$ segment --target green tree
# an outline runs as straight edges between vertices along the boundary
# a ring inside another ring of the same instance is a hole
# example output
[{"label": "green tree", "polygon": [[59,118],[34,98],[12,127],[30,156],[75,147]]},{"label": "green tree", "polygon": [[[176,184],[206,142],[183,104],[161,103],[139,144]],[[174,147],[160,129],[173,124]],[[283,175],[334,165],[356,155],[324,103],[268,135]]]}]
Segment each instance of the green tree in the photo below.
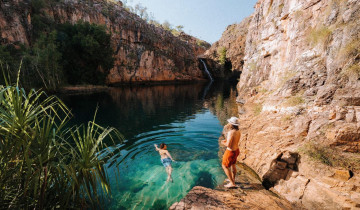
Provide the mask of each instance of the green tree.
[{"label": "green tree", "polygon": [[58,32],[54,31],[47,35],[42,34],[34,45],[32,51],[32,55],[30,55],[27,58],[31,68],[33,69],[42,81],[42,86],[49,90],[56,90],[59,86],[59,85],[63,83],[63,76],[62,67],[60,64],[61,54],[57,48],[57,43],[56,41],[57,33]]},{"label": "green tree", "polygon": [[183,25],[178,25],[177,27],[176,25],[176,30],[180,32],[185,32],[183,31],[184,27]]},{"label": "green tree", "polygon": [[166,20],[162,23],[163,30],[164,29],[170,31],[171,31],[172,27],[170,23]]},{"label": "green tree", "polygon": [[58,34],[59,50],[62,54],[62,58],[61,60],[69,84],[103,84],[107,75],[114,64],[113,51],[111,44],[111,36],[106,31],[106,27],[86,22],[80,22],[74,25],[68,23],[58,26]]}]

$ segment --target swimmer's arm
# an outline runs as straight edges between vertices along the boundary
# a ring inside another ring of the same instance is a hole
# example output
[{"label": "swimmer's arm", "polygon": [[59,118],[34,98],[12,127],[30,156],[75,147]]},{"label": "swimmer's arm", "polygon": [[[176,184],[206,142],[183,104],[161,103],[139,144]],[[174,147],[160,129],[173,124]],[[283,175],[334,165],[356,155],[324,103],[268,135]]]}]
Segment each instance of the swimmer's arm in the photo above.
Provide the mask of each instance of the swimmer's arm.
[{"label": "swimmer's arm", "polygon": [[154,144],[156,151],[159,151],[159,149],[157,145],[155,144]]},{"label": "swimmer's arm", "polygon": [[171,160],[174,161],[175,161],[172,157],[168,151],[166,151],[166,153],[168,156],[168,158],[169,156]]}]

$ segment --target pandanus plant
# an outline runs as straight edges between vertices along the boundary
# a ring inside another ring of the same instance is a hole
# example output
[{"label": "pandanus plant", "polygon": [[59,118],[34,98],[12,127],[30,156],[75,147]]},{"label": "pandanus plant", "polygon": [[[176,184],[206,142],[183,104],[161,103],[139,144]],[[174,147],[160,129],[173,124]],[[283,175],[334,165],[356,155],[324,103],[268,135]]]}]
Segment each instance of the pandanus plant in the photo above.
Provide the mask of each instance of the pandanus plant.
[{"label": "pandanus plant", "polygon": [[[115,141],[120,141],[124,138],[115,128],[103,127],[95,123],[95,119],[84,125],[67,127],[71,114],[69,108],[59,99],[55,96],[48,96],[42,91],[31,90],[27,91],[18,87],[18,83],[14,85],[0,86],[0,208],[16,209],[21,208],[31,209],[66,208],[81,208],[94,207],[99,205],[100,198],[110,195],[109,181],[105,168],[107,163],[112,160],[113,155],[111,146],[115,145]],[[105,145],[105,139],[113,145]]]}]

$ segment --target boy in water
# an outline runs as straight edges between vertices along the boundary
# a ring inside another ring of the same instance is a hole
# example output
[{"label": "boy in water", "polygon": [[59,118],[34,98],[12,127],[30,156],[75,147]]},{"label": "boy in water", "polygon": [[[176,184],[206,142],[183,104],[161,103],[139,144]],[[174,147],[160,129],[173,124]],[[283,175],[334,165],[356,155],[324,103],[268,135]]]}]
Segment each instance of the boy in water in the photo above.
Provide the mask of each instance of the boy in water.
[{"label": "boy in water", "polygon": [[165,143],[161,143],[160,145],[160,149],[156,144],[154,144],[156,151],[158,151],[161,157],[161,161],[165,168],[168,175],[167,182],[169,181],[173,182],[171,175],[172,171],[171,163],[174,161],[167,149],[167,145]]}]

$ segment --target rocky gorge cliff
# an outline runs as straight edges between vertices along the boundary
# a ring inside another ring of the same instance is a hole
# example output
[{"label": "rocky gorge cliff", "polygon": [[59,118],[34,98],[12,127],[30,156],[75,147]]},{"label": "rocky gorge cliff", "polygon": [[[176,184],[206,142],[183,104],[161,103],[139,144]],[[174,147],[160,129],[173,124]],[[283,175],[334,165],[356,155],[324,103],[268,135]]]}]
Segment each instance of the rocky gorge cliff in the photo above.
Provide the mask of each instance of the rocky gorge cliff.
[{"label": "rocky gorge cliff", "polygon": [[[121,2],[105,0],[68,0],[60,1],[46,0],[46,5],[42,10],[45,12],[46,16],[52,23],[56,24],[68,22],[74,24],[81,20],[87,22],[101,25],[105,25],[108,31],[111,35],[112,47],[115,53],[114,57],[115,61],[114,66],[107,77],[107,84],[112,85],[124,83],[137,83],[152,82],[173,81],[178,80],[184,81],[206,79],[206,75],[198,68],[200,64],[196,56],[205,52],[205,47],[198,45],[199,40],[182,32],[179,36],[174,36],[171,32],[159,27],[149,24],[138,16],[129,12],[123,7]],[[32,0],[15,0],[13,1],[0,1],[0,22],[1,44],[17,44],[31,45],[31,34],[33,18]]]},{"label": "rocky gorge cliff", "polygon": [[[255,11],[251,17],[240,24],[228,27],[222,38],[206,54],[210,57],[222,46],[227,47],[227,52],[233,52],[226,56],[237,68],[241,68],[242,72],[238,86],[238,102],[245,103],[238,106],[242,135],[240,147],[241,152],[239,160],[254,169],[261,179],[264,186],[290,201],[293,205],[313,209],[354,209],[360,207],[360,158],[359,154],[360,132],[360,70],[359,66],[360,26],[359,22],[360,12],[360,1],[354,0],[259,0],[255,6]],[[231,31],[241,26],[246,35],[242,32],[229,38]],[[240,65],[243,59],[244,65]]]}]

